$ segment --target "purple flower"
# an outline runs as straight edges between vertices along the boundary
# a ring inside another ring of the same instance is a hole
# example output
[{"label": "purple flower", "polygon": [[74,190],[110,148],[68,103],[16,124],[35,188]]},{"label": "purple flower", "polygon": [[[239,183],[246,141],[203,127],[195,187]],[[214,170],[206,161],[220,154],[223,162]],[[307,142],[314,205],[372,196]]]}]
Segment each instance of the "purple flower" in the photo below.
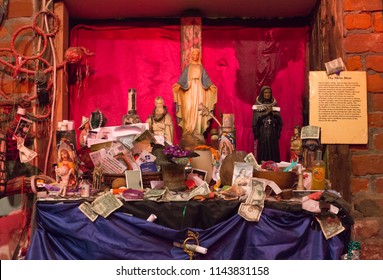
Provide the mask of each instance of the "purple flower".
[{"label": "purple flower", "polygon": [[177,158],[182,157],[186,157],[190,156],[191,152],[188,150],[183,149],[181,146],[177,145],[169,145],[164,148],[164,154],[168,157],[173,157]]}]

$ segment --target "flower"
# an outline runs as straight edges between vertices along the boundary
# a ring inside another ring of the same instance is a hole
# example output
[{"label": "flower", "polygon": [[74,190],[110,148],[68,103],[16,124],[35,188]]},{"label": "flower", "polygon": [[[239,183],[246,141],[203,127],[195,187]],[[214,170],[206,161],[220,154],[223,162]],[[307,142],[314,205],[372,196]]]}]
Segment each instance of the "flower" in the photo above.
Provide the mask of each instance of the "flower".
[{"label": "flower", "polygon": [[199,156],[198,154],[189,150],[183,148],[179,145],[168,145],[161,149],[156,149],[155,155],[156,157],[156,163],[159,165],[170,164],[174,164],[185,165],[189,162],[191,157],[194,157]]},{"label": "flower", "polygon": [[172,158],[188,157],[191,153],[190,151],[182,148],[181,146],[177,145],[169,145],[165,147],[163,151],[166,156]]}]

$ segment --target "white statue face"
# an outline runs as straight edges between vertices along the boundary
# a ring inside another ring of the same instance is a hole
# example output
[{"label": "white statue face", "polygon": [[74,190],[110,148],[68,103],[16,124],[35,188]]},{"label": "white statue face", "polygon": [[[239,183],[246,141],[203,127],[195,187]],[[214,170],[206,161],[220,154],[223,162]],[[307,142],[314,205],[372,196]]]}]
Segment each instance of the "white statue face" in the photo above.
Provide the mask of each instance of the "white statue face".
[{"label": "white statue face", "polygon": [[159,99],[155,100],[155,105],[158,109],[159,108],[163,107],[164,103],[163,99]]},{"label": "white statue face", "polygon": [[191,54],[191,59],[194,61],[198,62],[199,60],[199,56],[200,54],[198,50],[193,50]]}]

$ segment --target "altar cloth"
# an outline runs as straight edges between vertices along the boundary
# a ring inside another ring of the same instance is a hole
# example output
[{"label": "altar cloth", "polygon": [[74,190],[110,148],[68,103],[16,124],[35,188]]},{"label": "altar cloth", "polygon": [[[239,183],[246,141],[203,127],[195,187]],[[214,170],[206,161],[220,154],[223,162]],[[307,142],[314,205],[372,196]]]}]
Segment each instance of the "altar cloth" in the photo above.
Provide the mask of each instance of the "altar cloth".
[{"label": "altar cloth", "polygon": [[[200,210],[191,212],[194,218],[184,224],[182,228],[177,229],[162,225],[134,216],[129,213],[129,207],[134,207],[132,203],[126,207],[121,207],[106,218],[99,216],[93,223],[77,208],[83,201],[70,201],[53,203],[38,201],[35,206],[35,229],[33,233],[31,243],[26,256],[26,260],[138,260],[173,259],[186,260],[190,257],[180,248],[174,247],[173,242],[183,243],[189,230],[199,234],[199,240],[200,246],[207,248],[207,254],[195,254],[194,259],[205,260],[303,260],[340,259],[341,255],[347,252],[347,246],[350,239],[350,230],[348,229],[327,241],[312,214],[302,211],[289,212],[270,208],[264,208],[259,222],[248,222],[232,210],[236,208],[236,203],[227,202],[229,210],[226,214],[222,215],[215,213],[216,219],[202,223],[197,222],[218,211],[216,207],[210,208],[197,208],[205,202],[190,201],[187,206],[189,210],[195,208]],[[172,202],[175,214],[180,208],[186,216],[185,202]],[[170,205],[147,201],[157,204],[158,214],[162,208]],[[193,223],[207,228],[190,227]],[[177,222],[175,228],[179,227],[183,223]],[[180,218],[169,216],[168,220]]]}]

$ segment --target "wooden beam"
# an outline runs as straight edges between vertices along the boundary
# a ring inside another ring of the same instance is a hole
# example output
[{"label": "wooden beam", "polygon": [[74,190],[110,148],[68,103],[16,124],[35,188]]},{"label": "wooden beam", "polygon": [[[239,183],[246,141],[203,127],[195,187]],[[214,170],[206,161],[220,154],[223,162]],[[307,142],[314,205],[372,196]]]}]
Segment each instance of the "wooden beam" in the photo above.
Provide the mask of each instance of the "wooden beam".
[{"label": "wooden beam", "polygon": [[202,17],[192,16],[181,17],[181,67],[182,71],[189,63],[190,51],[193,48],[197,48],[201,50],[202,40],[201,35],[202,21]]},{"label": "wooden beam", "polygon": [[[50,172],[46,172],[50,175],[52,171],[51,168],[53,164],[57,162],[56,137],[57,125],[58,121],[67,120],[69,116],[69,96],[66,76],[63,70],[59,70],[61,71],[57,71],[57,75],[56,79],[57,83],[56,90],[55,94],[56,94],[53,114],[54,114],[52,126],[53,136],[53,140],[51,144],[50,155],[50,163],[48,166]],[[54,43],[56,50],[56,63],[59,64],[63,62],[65,58],[65,51],[67,50],[69,42],[69,16],[68,11],[63,1],[59,1],[54,3],[54,14],[58,16],[60,22],[60,26],[59,30],[54,39]]]}]

